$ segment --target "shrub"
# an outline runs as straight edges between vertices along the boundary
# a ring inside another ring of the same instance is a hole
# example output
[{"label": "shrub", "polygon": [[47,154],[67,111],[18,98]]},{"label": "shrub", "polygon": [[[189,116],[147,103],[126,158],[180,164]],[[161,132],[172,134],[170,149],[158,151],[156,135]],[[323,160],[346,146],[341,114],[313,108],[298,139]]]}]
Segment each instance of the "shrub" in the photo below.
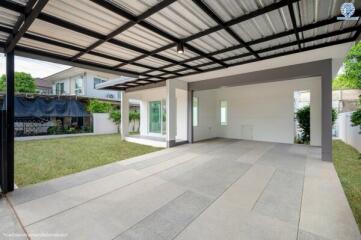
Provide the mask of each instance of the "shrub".
[{"label": "shrub", "polygon": [[350,121],[351,119],[352,126],[359,126],[360,130],[360,135],[361,133],[361,97],[360,95],[359,103],[359,107],[357,111],[356,109],[356,111],[352,113],[351,117]]},{"label": "shrub", "polygon": [[[297,111],[296,114],[296,118],[300,128],[301,128],[301,137],[300,141],[296,141],[302,143],[309,143],[310,141],[310,106],[305,106]],[[332,109],[332,125],[334,124],[337,118],[337,113],[335,109]]]},{"label": "shrub", "polygon": [[112,109],[112,105],[109,103],[96,100],[90,100],[88,105],[87,107],[87,111],[91,113],[108,113]]}]

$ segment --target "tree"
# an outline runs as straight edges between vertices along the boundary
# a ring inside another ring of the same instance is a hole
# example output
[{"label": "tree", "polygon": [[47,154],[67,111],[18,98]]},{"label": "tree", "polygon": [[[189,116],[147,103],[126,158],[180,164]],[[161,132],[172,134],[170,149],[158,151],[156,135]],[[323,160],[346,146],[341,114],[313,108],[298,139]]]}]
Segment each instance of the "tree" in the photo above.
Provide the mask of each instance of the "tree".
[{"label": "tree", "polygon": [[[15,90],[16,92],[27,93],[34,93],[36,92],[36,88],[35,81],[32,77],[31,74],[23,72],[15,72],[15,77],[14,75],[15,81]],[[6,75],[2,75],[0,78],[0,91],[5,91],[6,89]]]},{"label": "tree", "polygon": [[336,89],[361,89],[361,42],[359,42],[351,48],[346,57],[344,63],[344,73],[337,76],[335,80],[333,82],[333,88]]},{"label": "tree", "polygon": [[[300,128],[301,128],[301,139],[300,139],[302,143],[309,143],[310,141],[310,106],[305,106],[297,111],[296,114],[296,118]],[[337,118],[337,113],[335,109],[332,109],[332,124],[333,126]]]}]

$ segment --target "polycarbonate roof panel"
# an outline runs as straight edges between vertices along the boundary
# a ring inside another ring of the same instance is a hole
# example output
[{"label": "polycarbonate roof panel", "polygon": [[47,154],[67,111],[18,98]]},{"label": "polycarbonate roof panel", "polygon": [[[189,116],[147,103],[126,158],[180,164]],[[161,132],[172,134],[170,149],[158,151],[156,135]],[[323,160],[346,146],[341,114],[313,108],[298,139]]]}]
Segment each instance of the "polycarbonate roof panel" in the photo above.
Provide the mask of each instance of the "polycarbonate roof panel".
[{"label": "polycarbonate roof panel", "polygon": [[57,40],[78,46],[87,47],[96,41],[97,39],[88,36],[71,30],[66,29],[50,23],[40,20],[36,19],[30,27],[28,31],[29,32],[48,37],[48,38]]},{"label": "polycarbonate roof panel", "polygon": [[114,66],[118,64],[119,62],[104,58],[96,56],[89,54],[85,54],[81,56],[80,59],[88,61],[97,63],[102,64],[109,66]]},{"label": "polycarbonate roof panel", "polygon": [[40,42],[25,38],[22,38],[19,42],[18,44],[21,46],[44,51],[61,55],[65,56],[69,56],[69,57],[77,54],[79,52],[71,50],[70,50],[66,48],[58,47],[53,45]]},{"label": "polycarbonate roof panel", "polygon": [[239,63],[248,61],[256,58],[253,56],[249,56],[247,57],[239,58],[231,60],[225,61],[225,63],[230,65]]},{"label": "polycarbonate roof panel", "polygon": [[71,1],[67,0],[50,0],[43,10],[43,12],[47,13],[59,18],[64,19],[70,22],[92,30],[102,34],[108,34],[115,29],[120,26],[127,22],[127,20],[120,16],[90,1],[86,0],[75,0]]},{"label": "polycarbonate roof panel", "polygon": [[153,76],[157,75],[161,74],[164,72],[158,71],[154,71],[148,74]]},{"label": "polycarbonate roof panel", "polygon": [[218,25],[196,5],[192,1],[188,0],[179,0],[168,7],[155,14],[148,18],[147,17],[147,22],[152,24],[169,33],[178,38],[184,38],[216,25]]},{"label": "polycarbonate roof panel", "polygon": [[212,62],[208,59],[198,59],[200,60],[196,60],[188,62],[186,64],[191,66],[195,66],[197,65]]},{"label": "polycarbonate roof panel", "polygon": [[125,10],[126,10],[134,15],[139,15],[146,11],[153,6],[162,1],[160,0],[115,0],[106,0],[108,1]]},{"label": "polycarbonate roof panel", "polygon": [[285,43],[294,42],[296,41],[296,37],[295,34],[292,34],[287,36],[273,40],[264,42],[257,44],[252,45],[252,48],[257,51],[263,49],[271,47],[280,45]]},{"label": "polycarbonate roof panel", "polygon": [[12,1],[24,6],[28,3],[28,0],[12,0]]},{"label": "polycarbonate roof panel", "polygon": [[149,70],[148,68],[145,68],[137,66],[130,64],[120,67],[120,69],[124,69],[133,71],[142,72]]},{"label": "polycarbonate roof panel", "polygon": [[131,59],[132,59],[140,55],[140,53],[124,48],[118,46],[111,43],[106,42],[99,46],[94,49],[94,51],[98,52],[112,56],[117,57],[128,60]]},{"label": "polycarbonate roof panel", "polygon": [[115,37],[117,39],[128,43],[147,50],[150,51],[168,44],[172,42],[169,40],[149,30],[148,30],[141,26],[137,25],[136,25],[123,32]]},{"label": "polycarbonate roof panel", "polygon": [[248,50],[244,48],[241,48],[234,50],[219,54],[213,56],[216,57],[218,59],[222,59],[235,56],[240,55],[246,53],[248,53]]},{"label": "polycarbonate roof panel", "polygon": [[224,30],[221,30],[194,40],[188,43],[195,47],[199,49],[202,49],[202,51],[208,53],[223,49],[229,47],[239,44],[229,33]]},{"label": "polycarbonate roof panel", "polygon": [[288,11],[286,7],[270,12],[266,15],[262,15],[257,17],[235,25],[230,28],[233,30],[247,42],[253,40],[262,38],[266,36],[273,35],[277,33],[286,31],[292,28],[292,22]]},{"label": "polycarbonate roof panel", "polygon": [[15,25],[20,15],[20,14],[17,13],[0,7],[0,25],[2,25],[12,27]]},{"label": "polycarbonate roof panel", "polygon": [[140,63],[148,65],[155,67],[161,67],[165,65],[169,64],[169,62],[163,61],[159,59],[149,56],[150,57],[147,57],[143,59],[137,61],[137,63]]},{"label": "polycarbonate roof panel", "polygon": [[277,54],[284,53],[290,51],[297,50],[298,48],[298,46],[296,45],[288,47],[281,49],[275,50],[262,53],[258,54],[262,57],[265,57]]},{"label": "polycarbonate roof panel", "polygon": [[2,32],[0,32],[0,41],[6,41],[8,39],[9,35],[9,34]]},{"label": "polycarbonate roof panel", "polygon": [[206,4],[208,6],[224,21],[228,21],[256,10],[259,8],[264,7],[278,1],[272,0],[224,0],[220,1],[210,0],[203,0]]},{"label": "polycarbonate roof panel", "polygon": [[196,73],[196,71],[190,69],[188,70],[180,71],[179,73],[183,74]]},{"label": "polycarbonate roof panel", "polygon": [[165,68],[165,70],[170,71],[175,71],[185,68],[182,66],[177,65],[175,66]]}]

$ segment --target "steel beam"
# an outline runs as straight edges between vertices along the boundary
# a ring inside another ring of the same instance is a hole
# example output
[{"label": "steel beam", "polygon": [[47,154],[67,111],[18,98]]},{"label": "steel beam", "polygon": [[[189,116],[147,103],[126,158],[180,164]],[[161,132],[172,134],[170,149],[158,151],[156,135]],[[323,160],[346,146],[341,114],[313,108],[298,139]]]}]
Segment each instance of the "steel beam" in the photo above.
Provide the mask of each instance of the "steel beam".
[{"label": "steel beam", "polygon": [[[25,9],[25,16],[23,21],[19,21],[17,22],[22,22],[15,31],[16,33],[15,35],[10,37],[9,41],[6,45],[5,50],[6,53],[12,51],[15,47],[18,42],[41,12],[43,8],[44,8],[48,1],[49,0],[38,0],[35,4],[34,1],[30,1],[30,6],[28,5]],[[24,18],[21,15],[20,18]]]}]

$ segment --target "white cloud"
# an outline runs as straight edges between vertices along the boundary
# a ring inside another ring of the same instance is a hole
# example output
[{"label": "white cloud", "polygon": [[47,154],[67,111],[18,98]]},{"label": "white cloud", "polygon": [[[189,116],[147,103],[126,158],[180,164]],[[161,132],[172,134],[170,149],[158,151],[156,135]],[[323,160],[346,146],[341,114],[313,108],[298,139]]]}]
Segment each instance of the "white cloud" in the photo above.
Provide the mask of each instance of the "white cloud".
[{"label": "white cloud", "polygon": [[[15,71],[24,72],[30,73],[34,78],[42,78],[63,70],[69,68],[69,66],[57,64],[54,63],[37,60],[27,58],[23,57],[15,56]],[[5,54],[0,54],[0,75],[5,74],[6,70],[6,59],[4,55]]]}]

